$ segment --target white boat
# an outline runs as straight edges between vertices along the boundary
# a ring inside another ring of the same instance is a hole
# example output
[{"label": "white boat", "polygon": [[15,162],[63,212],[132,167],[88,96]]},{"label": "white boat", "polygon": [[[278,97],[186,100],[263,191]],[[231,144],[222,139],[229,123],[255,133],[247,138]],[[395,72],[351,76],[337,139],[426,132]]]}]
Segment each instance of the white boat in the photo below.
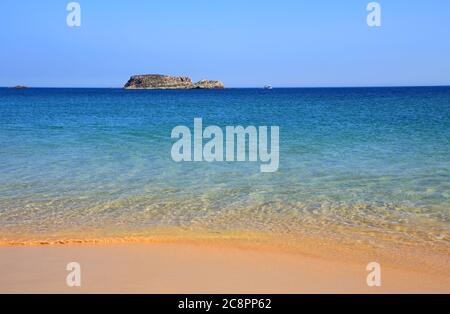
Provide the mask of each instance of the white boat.
[{"label": "white boat", "polygon": [[266,85],[265,84],[264,89],[272,89],[272,86],[270,85]]}]

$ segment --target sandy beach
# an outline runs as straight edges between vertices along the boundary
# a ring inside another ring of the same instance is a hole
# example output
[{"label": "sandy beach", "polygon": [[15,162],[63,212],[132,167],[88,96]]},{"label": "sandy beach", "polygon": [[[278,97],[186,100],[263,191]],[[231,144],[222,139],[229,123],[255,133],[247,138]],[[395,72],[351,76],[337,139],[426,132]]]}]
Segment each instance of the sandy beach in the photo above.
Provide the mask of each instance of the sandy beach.
[{"label": "sandy beach", "polygon": [[[0,294],[7,294],[15,309],[24,302],[16,302],[12,294],[175,294],[253,294],[415,294],[450,294],[450,53],[450,1],[141,1],[38,1],[0,1],[1,21],[0,120]],[[212,309],[213,301],[189,302],[184,295],[179,310]],[[237,303],[236,311],[263,309]],[[56,307],[52,295],[43,308]],[[350,308],[358,309],[354,296],[349,297]],[[373,309],[375,304],[369,300],[361,307]],[[395,295],[385,302],[390,306],[399,298]],[[158,295],[144,299],[166,299]],[[296,304],[280,301],[279,306]],[[74,305],[64,301],[63,308]]]},{"label": "sandy beach", "polygon": [[[249,241],[225,240],[181,240],[155,238],[121,243],[117,240],[80,244],[73,243],[49,245],[5,245],[0,248],[0,293],[7,293],[450,293],[450,271],[442,255],[443,269],[426,267],[418,263],[411,263],[412,267],[394,262],[381,252],[357,246],[353,249],[336,244],[332,247],[321,244],[314,247],[313,243],[304,243],[295,248],[285,249],[275,243],[251,245]],[[367,263],[374,261],[381,263],[382,287],[368,287],[365,279],[369,273],[366,269]],[[68,287],[66,283],[66,264],[77,261],[81,267],[81,287]]]}]

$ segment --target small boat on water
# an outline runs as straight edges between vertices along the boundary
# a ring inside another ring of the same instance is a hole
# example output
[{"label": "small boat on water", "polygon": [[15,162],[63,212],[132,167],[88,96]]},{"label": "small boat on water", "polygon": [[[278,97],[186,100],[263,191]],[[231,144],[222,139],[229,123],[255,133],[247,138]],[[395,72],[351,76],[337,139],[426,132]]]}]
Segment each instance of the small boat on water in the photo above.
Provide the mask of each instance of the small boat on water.
[{"label": "small boat on water", "polygon": [[272,89],[272,86],[270,85],[266,85],[265,84],[264,89],[268,89],[268,90]]}]

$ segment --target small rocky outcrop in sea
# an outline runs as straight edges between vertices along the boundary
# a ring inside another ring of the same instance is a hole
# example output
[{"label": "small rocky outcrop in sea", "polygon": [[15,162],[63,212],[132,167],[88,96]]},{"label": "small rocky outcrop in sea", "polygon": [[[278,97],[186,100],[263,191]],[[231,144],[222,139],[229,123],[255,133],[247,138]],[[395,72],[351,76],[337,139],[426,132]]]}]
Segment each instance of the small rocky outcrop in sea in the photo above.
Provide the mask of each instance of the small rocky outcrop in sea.
[{"label": "small rocky outcrop in sea", "polygon": [[199,89],[222,89],[224,88],[224,84],[221,82],[217,80],[200,80],[200,81],[194,84],[194,88]]},{"label": "small rocky outcrop in sea", "polygon": [[149,74],[147,75],[137,75],[131,76],[127,83],[125,84],[124,88],[127,89],[213,89],[224,88],[223,82],[218,81],[202,80],[194,84],[190,78],[185,76],[172,76],[156,74]]}]

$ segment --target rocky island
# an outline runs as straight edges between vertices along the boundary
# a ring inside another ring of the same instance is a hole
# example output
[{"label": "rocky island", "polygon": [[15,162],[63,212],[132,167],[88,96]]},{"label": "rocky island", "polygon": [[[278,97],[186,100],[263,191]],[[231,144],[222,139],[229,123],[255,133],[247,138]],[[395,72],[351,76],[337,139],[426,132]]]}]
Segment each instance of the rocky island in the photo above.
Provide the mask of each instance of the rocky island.
[{"label": "rocky island", "polygon": [[131,76],[127,83],[124,85],[124,89],[223,89],[225,85],[221,82],[216,80],[202,80],[196,83],[192,82],[191,78],[184,76],[172,76],[156,74],[149,74],[147,75],[137,75]]},{"label": "rocky island", "polygon": [[194,84],[194,88],[199,89],[222,89],[224,88],[224,84],[220,81],[216,80],[200,80],[200,81]]}]

